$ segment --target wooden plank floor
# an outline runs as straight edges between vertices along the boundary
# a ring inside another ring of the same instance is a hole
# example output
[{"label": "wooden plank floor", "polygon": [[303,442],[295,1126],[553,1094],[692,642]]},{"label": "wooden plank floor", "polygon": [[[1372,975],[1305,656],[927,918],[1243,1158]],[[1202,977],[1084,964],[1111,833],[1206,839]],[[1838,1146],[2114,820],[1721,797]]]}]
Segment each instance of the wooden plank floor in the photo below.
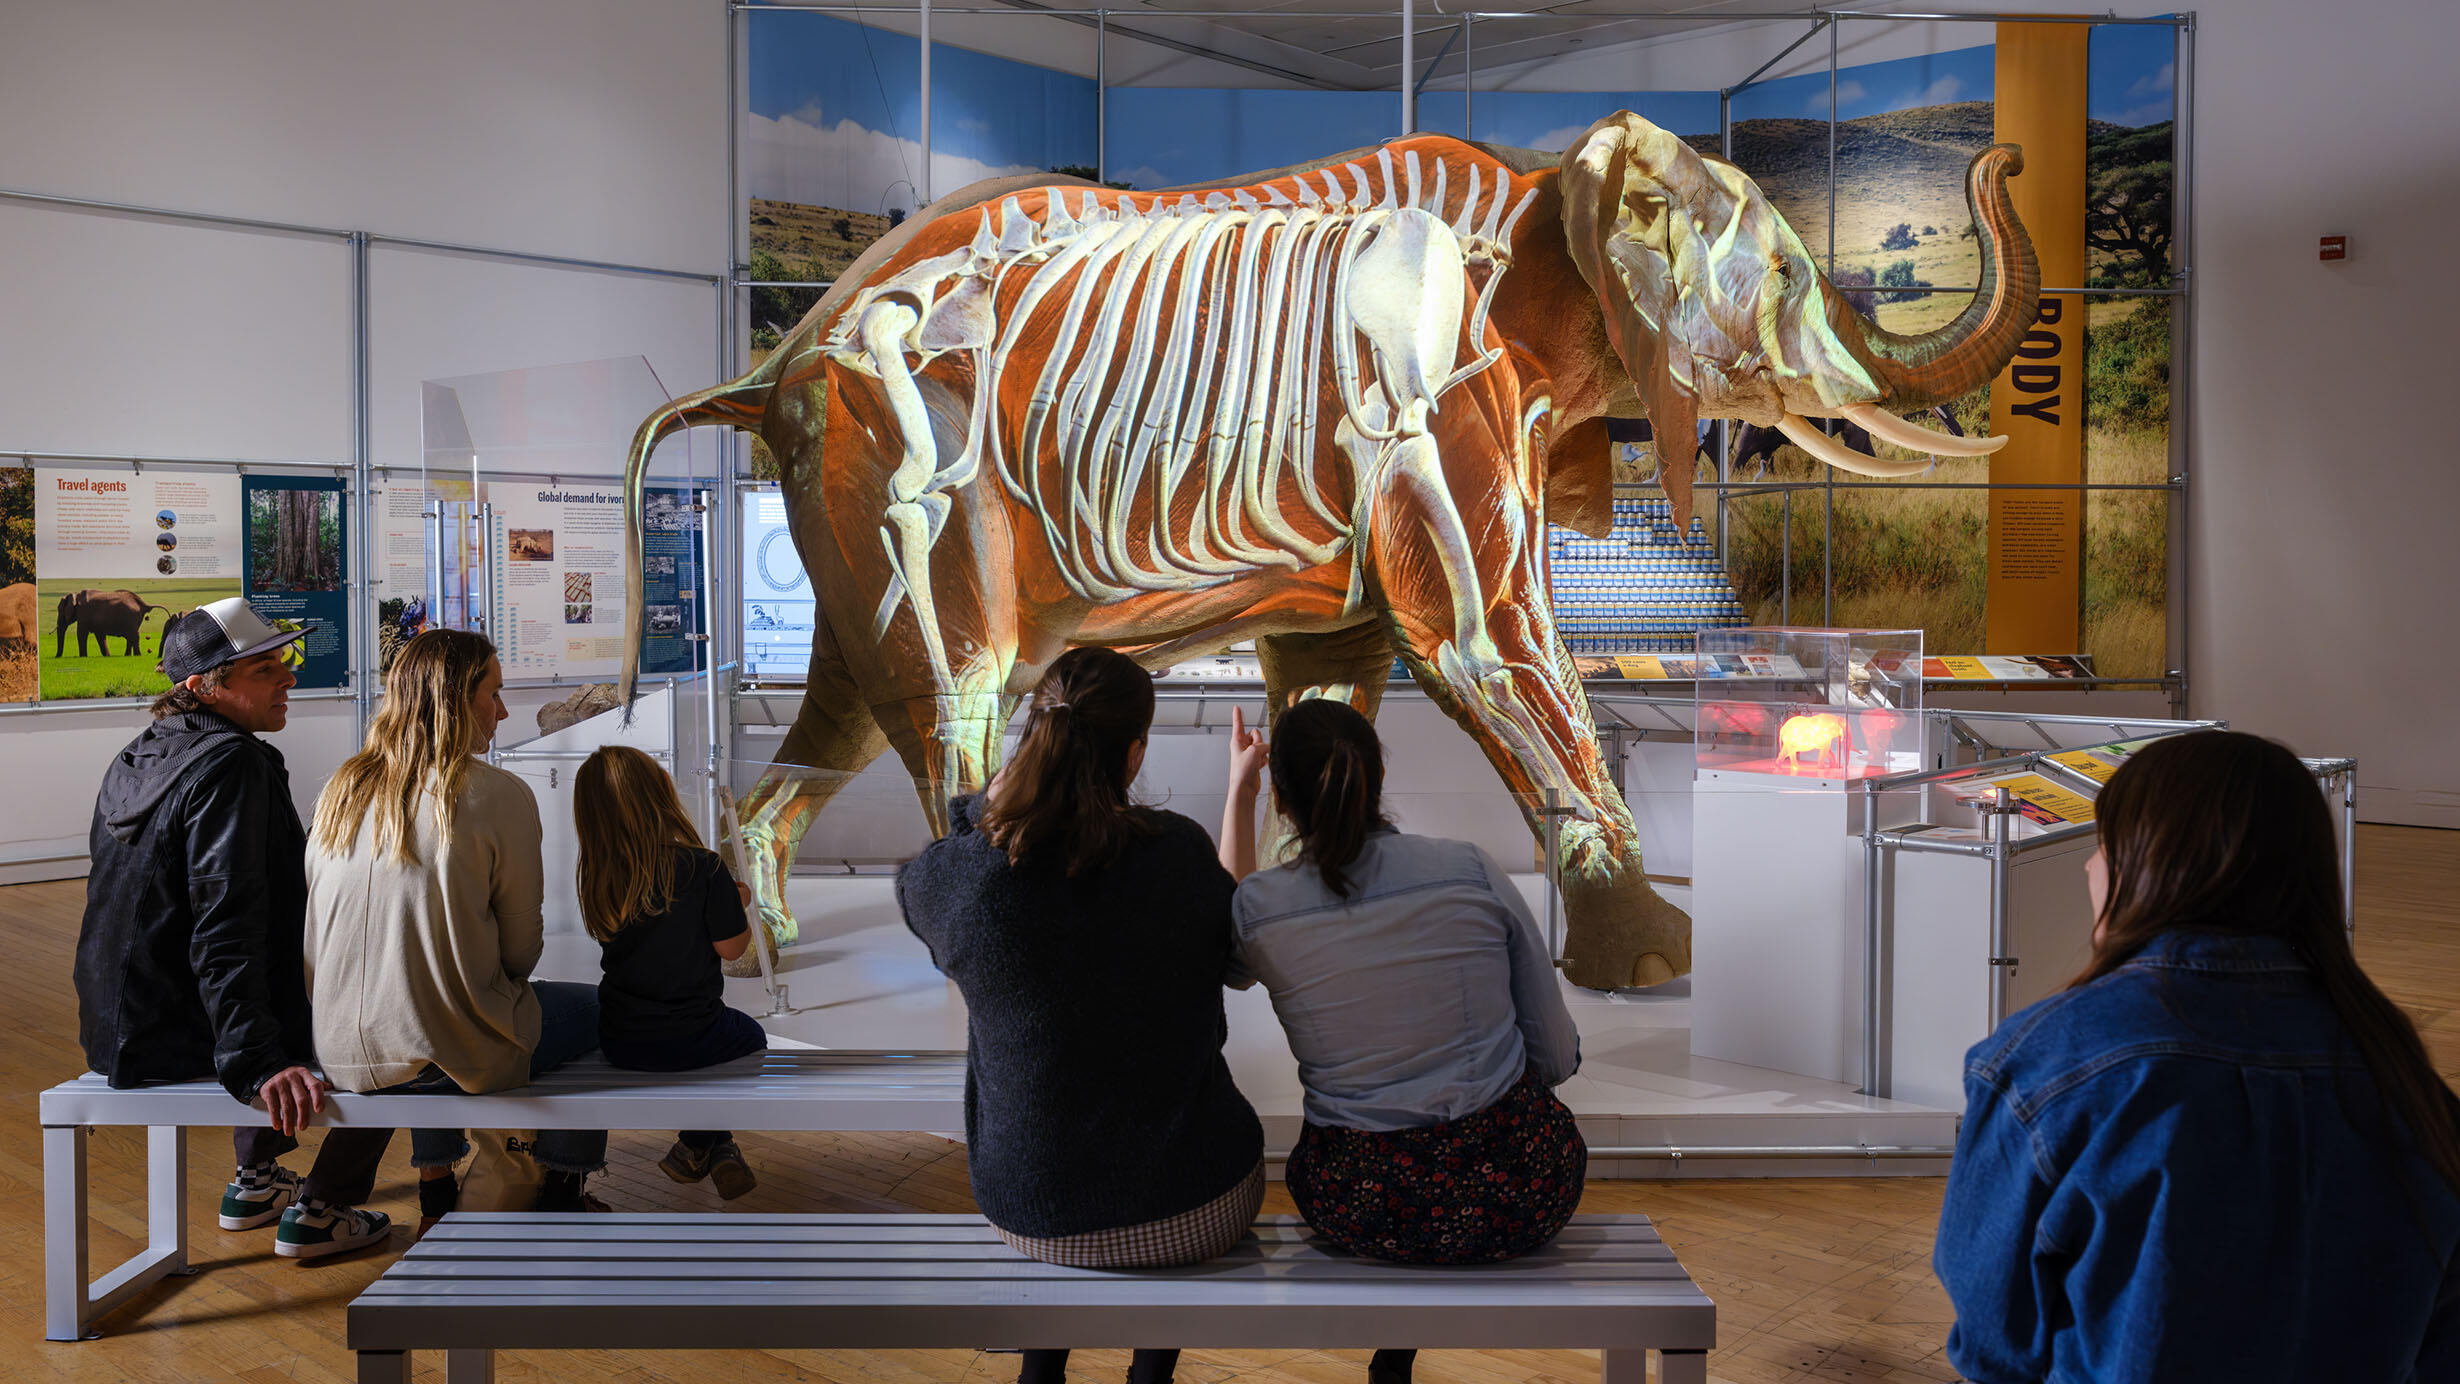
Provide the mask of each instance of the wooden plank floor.
[{"label": "wooden plank floor", "polygon": [[[393,1257],[383,1251],[310,1267],[273,1257],[269,1230],[229,1236],[213,1228],[210,1210],[227,1175],[229,1144],[221,1131],[192,1131],[194,1277],[172,1280],[105,1322],[102,1340],[62,1345],[42,1341],[40,1163],[35,1094],[80,1069],[69,967],[83,896],[82,882],[0,888],[0,1021],[0,1370],[17,1379],[97,1381],[349,1380],[353,1362],[341,1345],[343,1308]],[[1711,1378],[1731,1382],[1952,1380],[1941,1349],[1952,1314],[1928,1267],[1941,1186],[1938,1179],[1592,1182],[1584,1210],[1647,1213],[1719,1307],[1721,1348],[1711,1357]],[[2360,954],[2374,974],[2420,1020],[2447,1079],[2460,1075],[2460,876],[2460,833],[2369,826],[2360,830]],[[743,1210],[972,1211],[961,1147],[921,1135],[748,1135],[741,1141],[762,1182]],[[499,1364],[504,1381],[594,1378],[631,1384],[710,1379],[878,1384],[1003,1384],[1015,1375],[1013,1357],[947,1351],[507,1354]],[[130,1254],[143,1236],[143,1133],[103,1129],[93,1138],[96,1267]],[[1363,1384],[1365,1352],[1189,1352],[1178,1375],[1187,1384]],[[1594,1353],[1564,1352],[1430,1352],[1418,1366],[1426,1384],[1588,1384],[1597,1377]],[[654,1169],[665,1135],[617,1134],[602,1194],[619,1210],[699,1210],[719,1205],[707,1188],[674,1186]],[[404,1138],[392,1154],[375,1204],[406,1225],[416,1219]],[[1088,1384],[1113,1384],[1124,1375],[1124,1352],[1079,1353],[1071,1373]],[[1276,1183],[1266,1209],[1292,1210]],[[440,1359],[429,1359],[420,1377],[442,1379]]]}]

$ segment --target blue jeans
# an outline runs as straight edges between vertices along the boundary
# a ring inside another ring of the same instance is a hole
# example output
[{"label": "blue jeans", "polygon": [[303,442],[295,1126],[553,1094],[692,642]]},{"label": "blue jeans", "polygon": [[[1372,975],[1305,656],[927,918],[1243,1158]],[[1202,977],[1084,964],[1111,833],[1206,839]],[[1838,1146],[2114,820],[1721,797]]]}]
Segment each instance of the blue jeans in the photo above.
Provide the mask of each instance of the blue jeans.
[{"label": "blue jeans", "polygon": [[[599,1001],[595,985],[536,980],[531,983],[541,1009],[540,1035],[531,1057],[530,1074],[533,1079],[597,1048]],[[606,1167],[607,1131],[540,1130],[533,1157],[543,1169],[587,1174]],[[416,1129],[411,1132],[412,1165],[417,1168],[450,1167],[470,1150],[465,1131],[458,1129]],[[449,1076],[431,1065],[426,1072],[406,1083],[383,1089],[386,1094],[465,1094]]]}]

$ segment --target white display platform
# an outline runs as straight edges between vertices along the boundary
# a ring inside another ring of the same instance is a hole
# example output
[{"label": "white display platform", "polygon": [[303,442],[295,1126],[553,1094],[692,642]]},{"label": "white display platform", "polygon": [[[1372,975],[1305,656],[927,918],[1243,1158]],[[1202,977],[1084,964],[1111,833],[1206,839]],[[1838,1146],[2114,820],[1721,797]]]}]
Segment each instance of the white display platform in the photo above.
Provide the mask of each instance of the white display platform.
[{"label": "white display platform", "polygon": [[[1963,1099],[1964,1052],[1991,1031],[1989,930],[1991,862],[1981,857],[1892,851],[1890,993],[1889,1089],[1896,1097],[1960,1109]],[[2074,839],[2018,855],[2011,864],[2005,947],[2018,964],[2008,968],[2005,1013],[2010,1014],[2062,989],[2090,960],[2093,915],[2083,866],[2098,844],[2089,832]]]},{"label": "white display platform", "polygon": [[1692,1028],[1692,1051],[1706,1058],[1761,1066],[1859,1086],[1861,1058],[1861,978],[1864,971],[1863,842],[1849,830],[1847,785],[1842,780],[1703,769],[1693,785],[1693,888],[1695,925],[1693,987],[1702,1004]]},{"label": "white display platform", "polygon": [[[1954,1141],[1954,1111],[1859,1096],[1848,1085],[1692,1055],[1690,985],[1679,981],[1652,991],[1605,995],[1566,986],[1566,997],[1582,1033],[1583,1070],[1559,1090],[1594,1148],[1947,1147]],[[900,920],[887,875],[794,878],[788,896],[803,929],[798,944],[784,953],[779,978],[787,985],[790,1013],[761,1019],[776,1040],[828,1048],[962,1050],[965,1024],[962,1002]],[[1229,1058],[1237,1083],[1262,1115],[1269,1149],[1287,1151],[1303,1123],[1295,1065],[1264,992],[1228,992]],[[1714,1158],[1598,1158],[1593,1175],[1643,1177],[1937,1174],[1945,1170],[1945,1159]],[[550,935],[541,977],[594,982],[598,948],[586,935]],[[729,981],[728,1002],[759,1017],[768,1005],[759,980]],[[1518,880],[1542,915],[1541,882],[1532,875]]]}]

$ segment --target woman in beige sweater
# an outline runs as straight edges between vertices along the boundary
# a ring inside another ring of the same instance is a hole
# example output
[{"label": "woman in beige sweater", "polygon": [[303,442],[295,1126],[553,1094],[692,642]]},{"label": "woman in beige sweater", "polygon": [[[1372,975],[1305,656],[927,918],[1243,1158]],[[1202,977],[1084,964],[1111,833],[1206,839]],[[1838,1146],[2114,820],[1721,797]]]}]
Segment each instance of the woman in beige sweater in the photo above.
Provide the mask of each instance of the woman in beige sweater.
[{"label": "woman in beige sweater", "polygon": [[[318,1059],[332,1084],[351,1091],[486,1093],[515,1087],[596,1047],[598,1002],[594,985],[528,980],[543,950],[541,825],[533,794],[519,778],[478,760],[507,714],[500,695],[502,672],[490,642],[474,633],[438,628],[414,638],[399,654],[365,747],[339,768],[320,796],[308,856],[308,967]],[[583,1210],[582,1178],[604,1166],[604,1131],[541,1131],[534,1156],[548,1175],[538,1210]],[[421,1170],[423,1222],[452,1209],[451,1168],[469,1146],[458,1130],[420,1130],[413,1133],[413,1163]]]}]

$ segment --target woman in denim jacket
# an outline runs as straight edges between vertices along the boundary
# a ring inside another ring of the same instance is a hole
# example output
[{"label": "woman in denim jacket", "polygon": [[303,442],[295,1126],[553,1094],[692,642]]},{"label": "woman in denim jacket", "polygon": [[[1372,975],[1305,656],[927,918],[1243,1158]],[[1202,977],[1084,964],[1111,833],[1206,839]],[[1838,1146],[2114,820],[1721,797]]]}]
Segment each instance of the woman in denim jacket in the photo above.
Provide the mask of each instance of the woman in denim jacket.
[{"label": "woman in denim jacket", "polygon": [[[1309,1227],[1343,1249],[1367,1257],[1422,1265],[1506,1260],[1546,1243],[1571,1217],[1583,1190],[1586,1150],[1571,1113],[1551,1091],[1579,1067],[1578,1038],[1530,911],[1499,864],[1473,844],[1398,833],[1381,815],[1382,751],[1370,724],[1345,702],[1311,698],[1282,713],[1269,749],[1237,719],[1220,858],[1235,877],[1233,986],[1264,983],[1300,1065],[1306,1123],[1286,1168],[1286,1186]],[[1268,759],[1276,798],[1300,838],[1297,861],[1258,871],[1252,833],[1258,776]],[[1370,1365],[1370,1384],[1407,1384],[1414,1351],[1380,1350]]]},{"label": "woman in denim jacket", "polygon": [[2460,1379],[2460,1111],[2406,1016],[2360,971],[2345,933],[2333,828],[2313,777],[2287,749],[2247,734],[2200,732],[2157,741],[2130,757],[2100,795],[2100,850],[2087,867],[2097,919],[2093,960],[2068,990],[2018,1013],[1968,1055],[1966,1110],[1943,1209],[1934,1265],[1958,1312],[1947,1355],[1969,1381],[2446,1381]]}]

